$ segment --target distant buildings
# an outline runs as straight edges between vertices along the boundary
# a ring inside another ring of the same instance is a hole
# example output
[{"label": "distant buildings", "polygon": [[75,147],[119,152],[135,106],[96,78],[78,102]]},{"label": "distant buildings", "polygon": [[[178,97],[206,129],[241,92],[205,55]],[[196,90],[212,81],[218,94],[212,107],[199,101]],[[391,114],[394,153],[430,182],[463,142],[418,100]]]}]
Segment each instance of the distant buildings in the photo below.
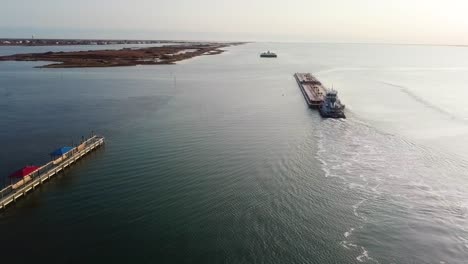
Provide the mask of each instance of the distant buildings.
[{"label": "distant buildings", "polygon": [[96,40],[64,39],[36,39],[32,38],[30,39],[0,39],[0,45],[17,46],[46,46],[69,45],[120,45],[125,44],[129,45],[134,44],[145,44],[168,43],[177,43],[174,41],[167,41],[145,40]]}]

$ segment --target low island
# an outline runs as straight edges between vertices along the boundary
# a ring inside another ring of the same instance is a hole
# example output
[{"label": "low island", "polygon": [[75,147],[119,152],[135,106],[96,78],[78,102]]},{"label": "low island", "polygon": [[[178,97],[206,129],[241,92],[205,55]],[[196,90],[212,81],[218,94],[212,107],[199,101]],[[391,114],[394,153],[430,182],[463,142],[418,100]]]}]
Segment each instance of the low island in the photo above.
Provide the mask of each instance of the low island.
[{"label": "low island", "polygon": [[146,65],[169,64],[199,56],[206,55],[215,55],[224,52],[223,48],[230,46],[243,44],[241,43],[183,43],[185,44],[170,45],[155,47],[133,48],[125,48],[117,50],[95,50],[83,51],[61,52],[30,53],[9,55],[7,56],[0,56],[0,61],[38,61],[53,62],[53,63],[38,67],[47,68],[69,68],[92,67],[108,67],[125,66]]}]

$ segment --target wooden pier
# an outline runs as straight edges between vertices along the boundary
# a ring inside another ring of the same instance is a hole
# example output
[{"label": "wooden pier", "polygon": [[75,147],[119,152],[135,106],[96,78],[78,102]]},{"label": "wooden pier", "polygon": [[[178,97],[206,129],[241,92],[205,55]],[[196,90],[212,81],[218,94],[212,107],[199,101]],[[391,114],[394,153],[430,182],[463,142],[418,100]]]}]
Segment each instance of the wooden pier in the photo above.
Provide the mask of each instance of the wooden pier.
[{"label": "wooden pier", "polygon": [[61,171],[75,163],[78,160],[92,151],[100,147],[104,144],[104,137],[97,136],[95,135],[86,140],[79,145],[68,152],[60,158],[50,162],[44,165],[30,175],[15,183],[8,186],[0,191],[0,211],[6,208],[6,206],[16,201],[20,198],[25,196],[37,187],[47,181]]}]

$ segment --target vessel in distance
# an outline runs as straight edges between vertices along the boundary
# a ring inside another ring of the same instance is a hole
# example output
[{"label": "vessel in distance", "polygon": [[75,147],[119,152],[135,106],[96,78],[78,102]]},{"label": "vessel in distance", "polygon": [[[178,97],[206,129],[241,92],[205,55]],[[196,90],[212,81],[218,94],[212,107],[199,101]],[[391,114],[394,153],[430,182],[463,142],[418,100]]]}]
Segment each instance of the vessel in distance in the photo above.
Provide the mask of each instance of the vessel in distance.
[{"label": "vessel in distance", "polygon": [[260,54],[260,57],[263,58],[276,58],[277,56],[277,54],[273,52],[267,51],[268,52],[264,52]]}]

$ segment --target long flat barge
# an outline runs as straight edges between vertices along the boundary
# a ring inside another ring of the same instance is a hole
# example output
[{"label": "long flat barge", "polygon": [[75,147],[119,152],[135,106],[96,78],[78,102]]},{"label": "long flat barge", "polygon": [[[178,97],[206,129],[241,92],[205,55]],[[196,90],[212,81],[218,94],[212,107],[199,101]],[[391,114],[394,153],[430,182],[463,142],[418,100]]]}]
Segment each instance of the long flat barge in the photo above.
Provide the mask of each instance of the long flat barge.
[{"label": "long flat barge", "polygon": [[30,174],[18,182],[10,185],[0,191],[0,210],[5,209],[7,205],[17,201],[20,198],[25,196],[34,190],[40,185],[49,180],[67,167],[71,166],[77,161],[94,150],[104,145],[104,137],[94,135],[86,140],[78,146],[70,150],[67,154],[56,160],[50,162],[42,166],[36,171]]},{"label": "long flat barge", "polygon": [[330,90],[325,87],[316,77],[309,73],[295,73],[294,76],[299,86],[304,97],[306,102],[310,108],[318,109],[320,115],[324,118],[346,118],[344,113],[345,105],[341,103],[337,95],[337,91],[332,89]]},{"label": "long flat barge", "polygon": [[324,100],[327,91],[320,81],[309,73],[295,73],[294,76],[302,92],[306,102],[310,108],[318,109]]}]

